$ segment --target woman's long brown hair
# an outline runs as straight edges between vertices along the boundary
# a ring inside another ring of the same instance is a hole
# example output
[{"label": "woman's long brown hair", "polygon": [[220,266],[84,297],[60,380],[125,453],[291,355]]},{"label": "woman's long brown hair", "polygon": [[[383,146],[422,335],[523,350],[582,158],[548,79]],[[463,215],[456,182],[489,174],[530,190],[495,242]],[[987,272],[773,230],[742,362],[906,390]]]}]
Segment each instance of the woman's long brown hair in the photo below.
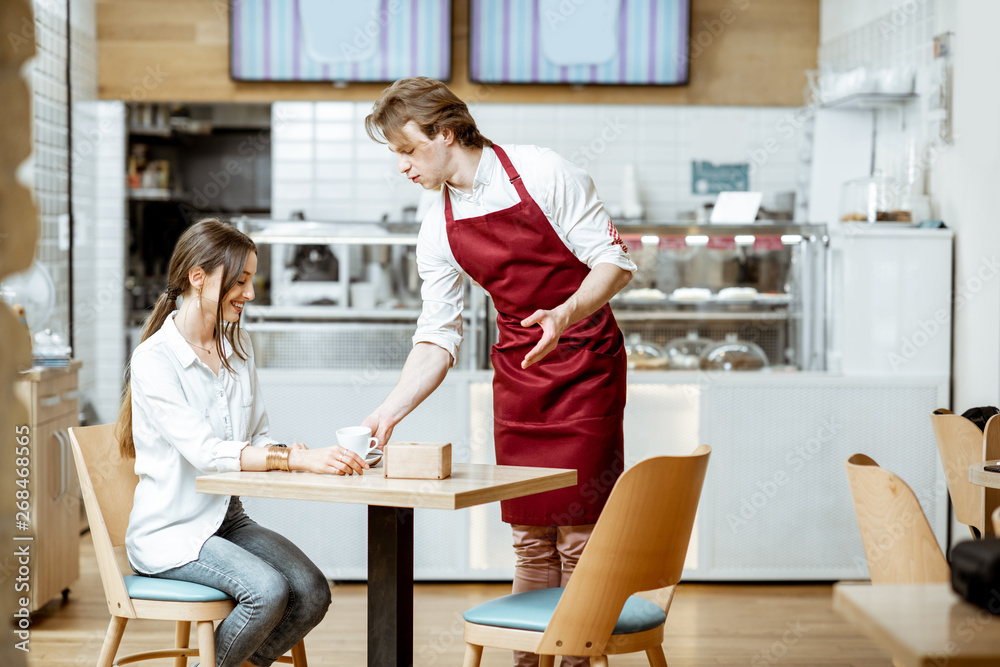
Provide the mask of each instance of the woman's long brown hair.
[{"label": "woman's long brown hair", "polygon": [[[222,352],[222,336],[226,337],[231,347],[242,360],[248,357],[240,341],[240,324],[226,322],[223,318],[223,298],[236,284],[241,277],[250,253],[256,253],[256,246],[250,238],[232,226],[213,218],[208,218],[195,223],[182,234],[172,254],[169,270],[167,292],[172,290],[188,298],[194,298],[193,290],[188,277],[191,270],[199,267],[208,275],[222,265],[223,269],[216,313],[215,345],[223,366],[228,372],[234,372]],[[131,369],[129,364],[126,369],[121,405],[115,431],[122,456],[134,459],[135,453],[132,430]],[[144,341],[161,328],[169,314],[177,308],[176,300],[164,292],[158,299],[151,314],[145,322],[140,341]]]}]

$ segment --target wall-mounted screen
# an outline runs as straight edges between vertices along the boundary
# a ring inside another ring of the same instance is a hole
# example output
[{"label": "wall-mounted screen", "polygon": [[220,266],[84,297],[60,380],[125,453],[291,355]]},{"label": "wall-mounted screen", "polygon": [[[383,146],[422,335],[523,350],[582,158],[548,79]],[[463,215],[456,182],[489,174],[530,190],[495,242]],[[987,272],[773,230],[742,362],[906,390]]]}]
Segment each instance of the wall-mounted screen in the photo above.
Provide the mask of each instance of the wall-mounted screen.
[{"label": "wall-mounted screen", "polygon": [[483,83],[512,83],[636,85],[679,85],[688,83],[688,50],[691,0],[471,0],[470,27],[470,79]]},{"label": "wall-mounted screen", "polygon": [[422,75],[446,81],[450,79],[451,43],[451,0],[238,0],[230,4],[230,73],[233,80],[246,81],[390,82],[403,77]]}]

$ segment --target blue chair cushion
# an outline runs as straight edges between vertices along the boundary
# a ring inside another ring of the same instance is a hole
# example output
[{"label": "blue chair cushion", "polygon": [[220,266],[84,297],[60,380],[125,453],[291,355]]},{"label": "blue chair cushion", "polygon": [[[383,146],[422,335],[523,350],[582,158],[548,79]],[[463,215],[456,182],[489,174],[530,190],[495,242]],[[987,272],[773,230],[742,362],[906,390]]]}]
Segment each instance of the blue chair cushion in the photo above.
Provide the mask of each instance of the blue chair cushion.
[{"label": "blue chair cushion", "polygon": [[224,592],[201,584],[139,575],[128,575],[123,577],[125,582],[128,593],[131,598],[149,600],[179,602],[200,602],[223,601],[231,598]]},{"label": "blue chair cushion", "polygon": [[[543,632],[547,627],[565,588],[548,588],[513,594],[494,599],[467,610],[463,616],[466,621],[480,625]],[[653,629],[666,622],[666,613],[653,602],[633,595],[628,598],[614,627],[613,634],[628,634]]]}]

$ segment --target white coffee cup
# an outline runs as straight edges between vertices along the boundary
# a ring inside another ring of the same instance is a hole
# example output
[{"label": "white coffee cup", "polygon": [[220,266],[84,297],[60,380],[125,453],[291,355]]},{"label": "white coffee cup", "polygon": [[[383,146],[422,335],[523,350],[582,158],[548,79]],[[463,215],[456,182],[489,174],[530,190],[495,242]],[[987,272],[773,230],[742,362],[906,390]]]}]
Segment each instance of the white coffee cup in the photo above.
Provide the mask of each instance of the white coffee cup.
[{"label": "white coffee cup", "polygon": [[378,439],[372,436],[371,428],[360,426],[354,426],[340,429],[336,431],[337,440],[339,445],[356,453],[364,459],[366,459],[375,451],[381,452],[378,448]]}]

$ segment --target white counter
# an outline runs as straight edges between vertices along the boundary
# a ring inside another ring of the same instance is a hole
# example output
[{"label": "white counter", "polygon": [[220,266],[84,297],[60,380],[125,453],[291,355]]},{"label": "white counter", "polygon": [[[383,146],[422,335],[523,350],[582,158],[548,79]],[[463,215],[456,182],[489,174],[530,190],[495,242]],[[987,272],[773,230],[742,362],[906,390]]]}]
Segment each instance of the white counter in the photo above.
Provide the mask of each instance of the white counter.
[{"label": "white counter", "polygon": [[[867,578],[867,568],[844,469],[844,459],[861,451],[900,476],[914,489],[943,547],[947,528],[947,491],[928,415],[947,402],[947,376],[851,377],[826,373],[752,373],[648,372],[631,372],[625,422],[625,465],[653,455],[688,453],[702,442],[714,447],[685,572],[685,580],[823,580]],[[314,447],[333,444],[335,429],[358,423],[378,404],[397,380],[399,369],[374,367],[361,371],[259,371],[274,435],[303,441]],[[455,512],[416,511],[414,576],[419,580],[471,580],[510,579],[514,565],[508,526],[500,521],[499,504]],[[296,541],[332,580],[364,579],[366,575],[365,507],[249,498],[244,501],[252,517]],[[455,461],[493,463],[491,372],[453,370],[440,388],[394,430],[393,439],[451,441]]]}]

